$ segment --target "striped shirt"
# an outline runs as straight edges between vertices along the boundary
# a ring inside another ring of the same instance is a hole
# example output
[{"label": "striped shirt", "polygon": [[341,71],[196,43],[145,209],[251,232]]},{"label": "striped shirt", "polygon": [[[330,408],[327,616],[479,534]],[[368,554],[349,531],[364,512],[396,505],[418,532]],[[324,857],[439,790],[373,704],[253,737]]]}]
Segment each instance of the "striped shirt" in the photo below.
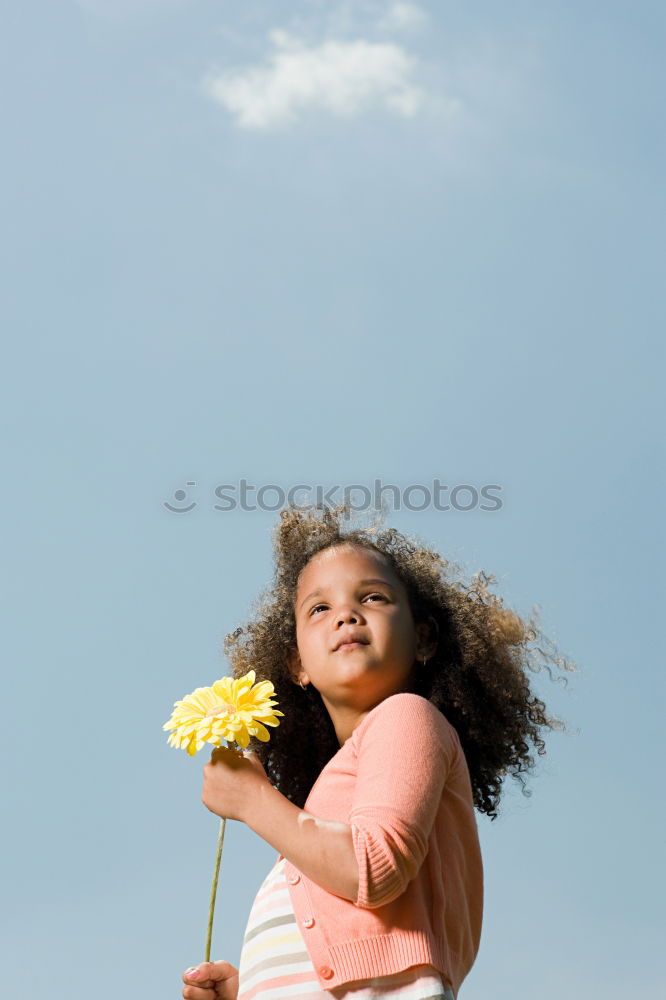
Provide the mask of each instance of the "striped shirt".
[{"label": "striped shirt", "polygon": [[285,859],[280,858],[263,881],[250,911],[240,959],[238,1000],[347,1000],[454,1000],[454,993],[443,984],[440,975],[434,967],[427,965],[414,966],[402,972],[339,986],[329,991],[323,990],[320,985],[293,911],[284,871]]}]

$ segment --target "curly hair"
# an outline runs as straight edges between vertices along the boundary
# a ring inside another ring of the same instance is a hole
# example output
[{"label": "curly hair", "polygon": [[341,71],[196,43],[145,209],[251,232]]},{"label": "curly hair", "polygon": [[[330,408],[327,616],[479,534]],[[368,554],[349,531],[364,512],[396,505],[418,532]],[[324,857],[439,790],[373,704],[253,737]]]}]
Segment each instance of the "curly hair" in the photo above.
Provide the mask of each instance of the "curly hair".
[{"label": "curly hair", "polygon": [[540,756],[546,752],[541,730],[565,728],[561,721],[547,715],[545,703],[532,693],[527,672],[545,669],[554,680],[552,665],[567,671],[576,669],[537,628],[535,610],[525,622],[488,589],[496,579],[480,570],[467,584],[461,577],[460,568],[417,540],[390,528],[342,526],[352,516],[348,504],[299,508],[293,505],[281,511],[273,542],[275,569],[272,587],[259,596],[254,619],[225,637],[224,648],[236,678],[253,668],[259,678],[272,681],[283,718],[267,744],[254,739],[250,742],[272,783],[291,801],[302,808],[319,773],[340,748],[333,724],[318,691],[309,684],[305,690],[295,683],[288,662],[288,650],[296,648],[295,596],[300,573],[312,557],[326,548],[347,543],[379,553],[404,584],[415,623],[435,620],[439,645],[425,668],[419,670],[410,689],[433,702],[458,732],[469,770],[475,807],[495,820],[504,778],[510,773],[525,788],[524,773],[535,766],[534,749]]}]

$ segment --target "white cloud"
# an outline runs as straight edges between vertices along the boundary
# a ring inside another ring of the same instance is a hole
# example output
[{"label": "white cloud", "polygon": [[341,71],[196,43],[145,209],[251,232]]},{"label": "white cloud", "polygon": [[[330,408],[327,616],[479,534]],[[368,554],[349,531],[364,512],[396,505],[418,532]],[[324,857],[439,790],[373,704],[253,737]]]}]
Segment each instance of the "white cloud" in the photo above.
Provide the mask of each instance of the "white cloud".
[{"label": "white cloud", "polygon": [[393,2],[382,17],[379,22],[380,27],[388,31],[410,29],[421,27],[428,18],[424,10],[416,4],[408,2]]},{"label": "white cloud", "polygon": [[323,110],[339,116],[352,117],[377,106],[406,117],[414,116],[422,105],[424,94],[410,79],[415,62],[399,45],[362,40],[342,41],[329,40],[317,45],[310,45],[284,31],[275,30],[269,36],[275,47],[266,64],[212,75],[204,83],[210,96],[234,115],[240,126],[249,129],[267,129],[294,122],[300,113],[309,110]]}]

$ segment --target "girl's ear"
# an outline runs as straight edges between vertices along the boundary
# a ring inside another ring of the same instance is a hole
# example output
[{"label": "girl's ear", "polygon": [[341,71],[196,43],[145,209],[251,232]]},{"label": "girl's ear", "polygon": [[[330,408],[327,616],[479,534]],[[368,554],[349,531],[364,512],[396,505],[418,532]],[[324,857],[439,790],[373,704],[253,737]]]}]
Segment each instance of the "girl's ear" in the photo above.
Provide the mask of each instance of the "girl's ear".
[{"label": "girl's ear", "polygon": [[287,651],[287,664],[294,683],[299,683],[299,679],[302,671],[302,665],[299,652],[297,648],[289,648]]},{"label": "girl's ear", "polygon": [[434,654],[438,645],[438,633],[439,631],[437,623],[432,616],[428,616],[427,621],[416,624],[417,644],[417,656],[421,659],[425,658],[430,659]]}]

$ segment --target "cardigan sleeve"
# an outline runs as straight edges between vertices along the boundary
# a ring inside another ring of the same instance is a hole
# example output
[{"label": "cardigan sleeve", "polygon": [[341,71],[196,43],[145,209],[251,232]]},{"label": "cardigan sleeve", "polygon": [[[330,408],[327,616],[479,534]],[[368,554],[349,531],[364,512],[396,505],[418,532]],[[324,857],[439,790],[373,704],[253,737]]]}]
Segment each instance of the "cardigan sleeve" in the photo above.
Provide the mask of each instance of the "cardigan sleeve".
[{"label": "cardigan sleeve", "polygon": [[383,700],[363,721],[356,734],[357,778],[349,820],[359,872],[358,895],[353,905],[369,909],[377,908],[398,898],[420,869],[428,849],[428,841],[439,807],[446,779],[459,746],[457,733],[437,708],[425,698],[411,693],[400,693]]}]

